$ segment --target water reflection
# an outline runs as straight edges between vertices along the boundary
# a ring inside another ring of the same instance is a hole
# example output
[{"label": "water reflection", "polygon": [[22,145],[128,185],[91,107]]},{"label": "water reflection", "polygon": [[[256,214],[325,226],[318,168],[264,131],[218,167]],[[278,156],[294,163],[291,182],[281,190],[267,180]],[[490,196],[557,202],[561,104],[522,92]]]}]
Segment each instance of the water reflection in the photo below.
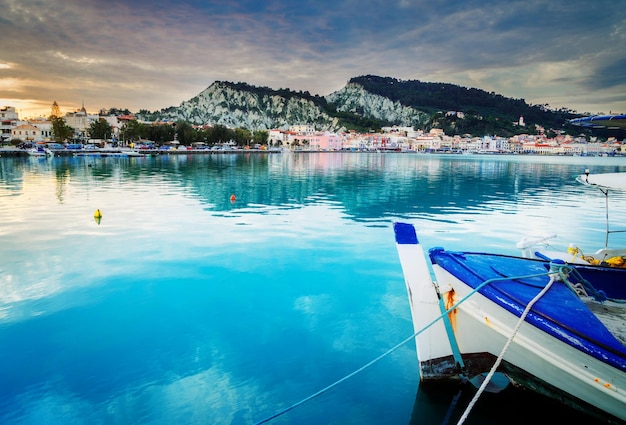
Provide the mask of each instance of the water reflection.
[{"label": "water reflection", "polygon": [[476,389],[469,384],[461,384],[456,388],[448,386],[440,386],[436,385],[419,387],[413,411],[411,416],[410,425],[420,425],[426,422],[441,425],[453,425],[459,423],[461,418],[465,418],[463,423],[469,425],[525,425],[538,421],[538,412],[558,412],[559,423],[578,423],[583,416],[587,425],[599,425],[606,422],[590,417],[584,416],[573,408],[565,408],[556,401],[519,387],[512,387],[501,393],[483,393],[473,406],[471,405]]},{"label": "water reflection", "polygon": [[[150,185],[167,184],[178,188],[188,196],[196,197],[212,211],[230,211],[255,205],[281,206],[306,205],[323,199],[339,202],[350,216],[357,220],[365,220],[388,216],[409,217],[434,210],[439,214],[461,210],[482,211],[487,203],[505,205],[544,199],[557,189],[560,196],[580,194],[582,189],[572,178],[595,161],[594,172],[624,171],[626,166],[610,158],[574,159],[570,158],[500,157],[495,159],[476,156],[448,156],[397,154],[343,154],[335,153],[283,155],[282,154],[249,154],[203,155],[177,155],[140,158],[109,158],[67,157],[35,162],[18,159],[0,161],[0,181],[4,192],[17,190],[26,179],[38,176],[55,179],[58,202],[63,202],[64,191],[71,185],[79,185],[88,191],[104,187],[116,187],[122,190],[136,190],[135,184],[145,186],[145,177],[151,177]],[[230,194],[236,194],[236,203],[230,202]]]},{"label": "water reflection", "polygon": [[[310,394],[363,365],[412,333],[410,313],[390,223],[402,217],[418,224],[424,243],[458,247],[496,246],[512,249],[518,234],[564,228],[566,236],[592,242],[592,230],[603,229],[604,199],[596,191],[576,185],[572,177],[586,167],[598,171],[626,170],[617,159],[534,158],[322,153],[285,155],[275,154],[179,155],[138,158],[53,158],[42,161],[4,158],[0,160],[0,256],[0,345],[11,348],[0,353],[4,385],[0,385],[0,421],[29,424],[41,423],[41,417],[59,418],[66,423],[188,423],[191,414],[201,423],[253,423]],[[418,377],[415,350],[407,345],[379,365],[289,415],[282,423],[318,423],[331,420],[341,423],[407,423],[412,408],[418,416],[430,407],[428,423],[440,423],[452,398],[446,394],[440,404],[431,395],[424,404],[415,398]],[[615,196],[615,218],[626,222],[626,198]],[[93,217],[97,208],[103,213],[100,224]]]},{"label": "water reflection", "polygon": [[[346,219],[386,227],[392,220],[414,220],[428,233],[448,233],[457,237],[444,236],[453,246],[462,244],[464,234],[481,234],[488,245],[511,249],[513,241],[528,233],[546,235],[558,223],[564,238],[581,243],[605,227],[602,195],[575,182],[574,177],[588,167],[593,172],[626,171],[626,161],[622,158],[589,158],[555,157],[335,153],[301,154],[268,154],[250,153],[216,155],[168,155],[140,158],[103,158],[81,157],[55,158],[37,162],[21,159],[3,159],[0,163],[0,196],[18,196],[51,189],[45,182],[54,181],[54,195],[59,204],[66,202],[67,191],[80,192],[85,200],[99,199],[101,195],[117,192],[137,201],[128,205],[127,219],[158,210],[158,214],[171,216],[172,226],[179,220],[189,220],[168,206],[167,196],[175,203],[198,203],[210,214],[223,217],[240,217],[277,214],[318,205],[340,212]],[[617,223],[626,222],[625,194],[612,194],[612,218]],[[495,241],[505,233],[510,234],[508,247]],[[11,221],[15,208],[4,212]],[[105,208],[92,204],[90,208]]]}]

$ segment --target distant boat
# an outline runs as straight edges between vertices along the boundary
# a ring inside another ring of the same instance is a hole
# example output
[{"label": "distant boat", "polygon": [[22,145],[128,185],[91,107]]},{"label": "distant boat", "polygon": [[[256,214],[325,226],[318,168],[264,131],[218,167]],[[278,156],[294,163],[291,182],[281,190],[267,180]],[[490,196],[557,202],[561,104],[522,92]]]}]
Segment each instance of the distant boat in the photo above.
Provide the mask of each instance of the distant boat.
[{"label": "distant boat", "polygon": [[491,253],[465,251],[454,252],[438,247],[431,248],[426,255],[412,223],[394,223],[395,240],[408,292],[415,334],[421,383],[468,381],[478,388],[477,397],[484,391],[501,391],[509,384],[525,387],[603,420],[626,422],[626,340],[624,324],[626,299],[620,297],[626,284],[626,269],[599,267],[573,266],[559,260],[548,261]]},{"label": "distant boat", "polygon": [[40,146],[38,147],[34,147],[26,150],[29,156],[54,156],[53,152],[46,148]]},{"label": "distant boat", "polygon": [[106,149],[92,149],[86,150],[77,151],[72,154],[75,156],[84,156],[107,157],[142,157],[146,156],[146,154],[133,149],[112,149],[114,150]]},{"label": "distant boat", "polygon": [[121,149],[120,152],[120,154],[124,156],[135,157],[141,157],[146,156],[145,154],[134,149]]}]

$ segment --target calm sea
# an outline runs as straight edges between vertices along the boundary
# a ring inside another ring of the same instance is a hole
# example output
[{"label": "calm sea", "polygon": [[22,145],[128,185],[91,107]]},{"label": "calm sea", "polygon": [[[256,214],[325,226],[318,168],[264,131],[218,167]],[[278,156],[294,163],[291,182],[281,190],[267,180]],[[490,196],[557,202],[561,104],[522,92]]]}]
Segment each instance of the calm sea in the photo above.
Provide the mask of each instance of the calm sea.
[{"label": "calm sea", "polygon": [[[594,250],[604,245],[605,199],[598,189],[580,186],[573,178],[587,168],[594,172],[626,171],[626,158],[331,153],[180,155],[134,158],[0,158],[0,424],[256,424],[277,415],[268,424],[454,424],[471,398],[471,389],[424,392],[419,386],[415,347],[411,341],[367,367],[363,366],[413,334],[409,305],[394,240],[392,221],[405,220],[416,224],[423,243],[452,249],[497,250],[517,255],[516,242],[524,236],[557,233],[554,245],[563,247],[572,242]],[[464,423],[483,424],[535,422],[541,406],[550,406],[560,419],[577,418],[568,410],[522,394],[498,398],[485,394]],[[608,201],[611,222],[626,224],[626,197],[617,193]],[[97,208],[103,213],[99,223],[93,217]],[[360,373],[333,385],[360,368]]]}]

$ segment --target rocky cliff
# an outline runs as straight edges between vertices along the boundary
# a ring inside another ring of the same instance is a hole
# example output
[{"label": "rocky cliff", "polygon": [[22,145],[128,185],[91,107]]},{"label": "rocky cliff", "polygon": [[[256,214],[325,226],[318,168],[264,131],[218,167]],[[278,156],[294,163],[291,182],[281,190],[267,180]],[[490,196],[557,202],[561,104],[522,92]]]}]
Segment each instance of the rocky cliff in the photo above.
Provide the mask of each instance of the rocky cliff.
[{"label": "rocky cliff", "polygon": [[246,85],[236,85],[225,82],[215,82],[195,97],[187,101],[182,102],[180,106],[165,109],[156,113],[159,119],[175,121],[182,120],[198,125],[207,124],[214,125],[218,124],[233,128],[246,128],[250,130],[263,130],[279,128],[286,129],[291,125],[304,124],[312,124],[319,130],[335,130],[339,128],[338,119],[332,117],[311,100],[294,93],[286,96],[266,89],[261,91]]}]

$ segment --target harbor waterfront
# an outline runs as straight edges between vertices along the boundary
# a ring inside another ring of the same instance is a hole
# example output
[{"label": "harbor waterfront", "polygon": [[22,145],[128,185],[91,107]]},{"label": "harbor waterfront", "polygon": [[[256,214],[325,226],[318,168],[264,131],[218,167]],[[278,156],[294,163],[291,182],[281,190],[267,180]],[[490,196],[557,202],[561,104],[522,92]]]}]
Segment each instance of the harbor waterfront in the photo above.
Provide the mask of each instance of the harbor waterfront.
[{"label": "harbor waterfront", "polygon": [[[425,247],[444,240],[447,249],[486,249],[519,255],[515,245],[522,237],[555,234],[553,245],[601,248],[605,242],[606,215],[604,194],[574,181],[587,168],[593,173],[626,171],[626,158],[522,155],[457,155],[382,153],[278,153],[241,152],[216,155],[183,154],[136,157],[0,157],[0,362],[0,422],[4,424],[255,424],[431,424],[456,423],[473,394],[471,388],[420,388],[415,345],[411,340],[376,360],[413,334],[409,302],[394,242],[393,221],[413,222]],[[582,418],[576,411],[515,389],[508,394],[484,394],[465,424],[529,423],[545,408],[565,422]],[[610,223],[617,228],[626,223],[626,194],[615,192],[609,200]],[[626,234],[613,234],[609,243],[626,246]]]},{"label": "harbor waterfront", "polygon": [[[61,157],[73,157],[82,156],[95,157],[118,156],[131,156],[135,157],[140,156],[170,155],[211,154],[252,153],[278,153],[283,152],[279,149],[196,149],[188,148],[182,149],[170,149],[168,145],[167,150],[162,147],[150,149],[133,149],[122,147],[101,148],[93,149],[40,148],[41,155]],[[30,149],[12,148],[6,148],[0,148],[0,157],[26,157],[30,156]]]}]

